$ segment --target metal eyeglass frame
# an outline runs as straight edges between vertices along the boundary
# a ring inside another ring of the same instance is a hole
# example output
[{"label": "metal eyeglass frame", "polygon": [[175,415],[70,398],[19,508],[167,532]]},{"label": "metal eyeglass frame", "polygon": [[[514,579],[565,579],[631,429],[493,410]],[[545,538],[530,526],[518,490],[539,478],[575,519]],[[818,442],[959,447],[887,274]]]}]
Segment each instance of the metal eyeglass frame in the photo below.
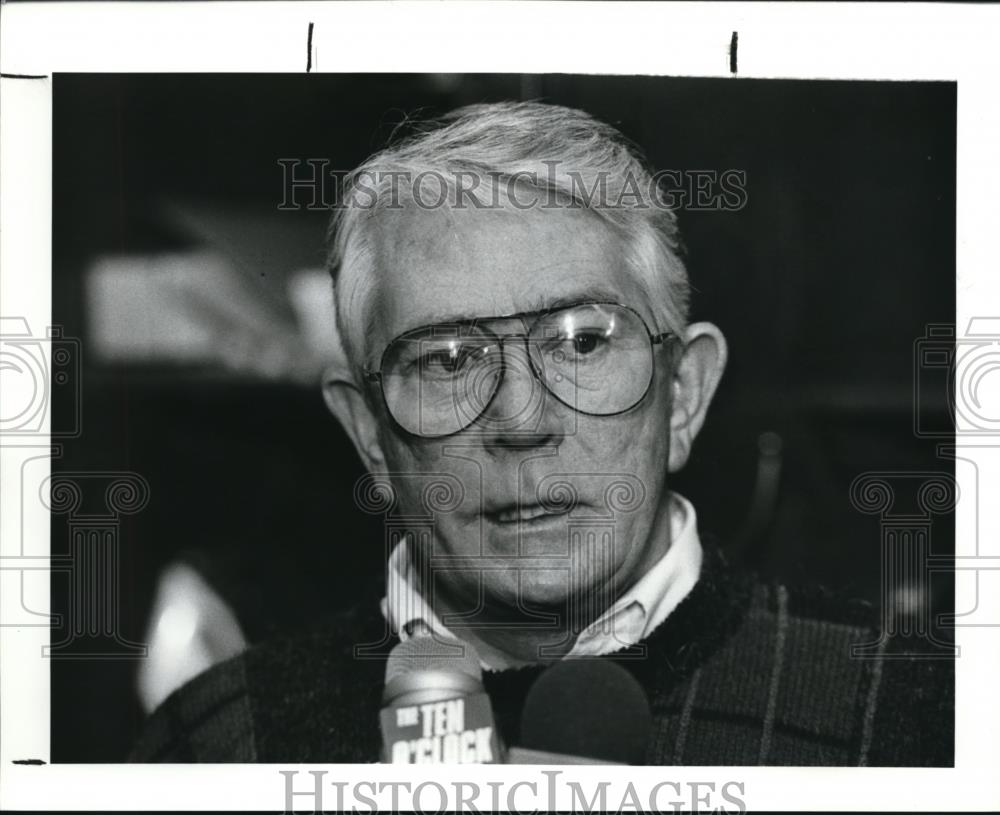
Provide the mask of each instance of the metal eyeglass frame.
[{"label": "metal eyeglass frame", "polygon": [[[667,341],[680,339],[676,333],[671,331],[653,333],[643,317],[635,308],[619,302],[596,300],[585,300],[539,310],[487,317],[480,317],[415,327],[396,336],[387,344],[380,357],[378,370],[363,369],[364,380],[371,385],[377,383],[386,411],[395,424],[405,433],[422,438],[445,438],[463,431],[475,423],[486,413],[502,386],[507,367],[504,342],[511,339],[521,339],[533,374],[546,393],[581,415],[608,417],[620,415],[633,409],[645,399],[653,380],[654,351],[655,345],[665,345]],[[650,345],[650,376],[642,392],[630,406],[608,413],[597,413],[581,410],[552,391],[539,370],[528,346],[530,334],[540,320],[547,316],[583,306],[612,306],[624,309],[634,314],[647,333]],[[386,355],[396,342],[408,336],[438,325],[447,325],[476,327],[498,343],[500,356],[500,372],[492,394],[478,414],[468,422],[457,429],[446,433],[431,435],[415,433],[402,426],[394,416],[385,394],[382,369]],[[519,319],[525,328],[523,332],[498,334],[480,323]]]}]

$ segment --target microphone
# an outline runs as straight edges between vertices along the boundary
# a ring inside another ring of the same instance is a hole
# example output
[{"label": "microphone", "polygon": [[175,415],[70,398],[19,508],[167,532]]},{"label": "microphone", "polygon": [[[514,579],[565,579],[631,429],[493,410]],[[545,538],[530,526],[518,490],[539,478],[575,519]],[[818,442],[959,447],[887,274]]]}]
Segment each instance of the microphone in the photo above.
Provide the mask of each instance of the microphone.
[{"label": "microphone", "polygon": [[614,662],[597,658],[567,658],[543,672],[528,693],[521,716],[520,745],[508,750],[507,764],[643,764],[651,723],[650,707],[643,689],[629,672]]},{"label": "microphone", "polygon": [[484,690],[478,656],[469,645],[456,641],[450,642],[423,635],[412,637],[394,647],[387,660],[383,708],[380,714],[384,762],[402,764],[477,764],[500,763],[502,758],[499,740],[489,699]]}]

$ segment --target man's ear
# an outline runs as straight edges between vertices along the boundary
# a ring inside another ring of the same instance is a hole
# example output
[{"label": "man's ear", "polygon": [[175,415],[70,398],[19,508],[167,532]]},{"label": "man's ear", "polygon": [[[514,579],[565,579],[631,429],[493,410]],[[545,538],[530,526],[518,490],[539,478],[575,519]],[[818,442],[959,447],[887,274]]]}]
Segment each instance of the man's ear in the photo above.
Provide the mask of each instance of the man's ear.
[{"label": "man's ear", "polygon": [[704,422],[707,411],[723,373],[728,355],[726,340],[720,330],[710,322],[692,323],[686,330],[684,336],[684,348],[674,371],[672,387],[671,440],[669,459],[669,471],[675,472],[681,469],[687,461],[695,439]]},{"label": "man's ear", "polygon": [[324,399],[329,409],[338,420],[354,445],[364,465],[369,472],[381,472],[385,470],[385,459],[378,436],[379,423],[348,366],[343,361],[327,366],[323,374],[323,391]]}]

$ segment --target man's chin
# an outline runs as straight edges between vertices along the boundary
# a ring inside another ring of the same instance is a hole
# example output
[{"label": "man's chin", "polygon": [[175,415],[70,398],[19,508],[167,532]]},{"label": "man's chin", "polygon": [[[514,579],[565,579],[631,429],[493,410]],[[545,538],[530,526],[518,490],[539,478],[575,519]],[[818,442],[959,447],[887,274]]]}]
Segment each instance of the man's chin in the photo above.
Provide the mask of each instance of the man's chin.
[{"label": "man's chin", "polygon": [[569,552],[569,535],[570,529],[567,515],[549,515],[527,522],[499,523],[486,519],[483,525],[484,545],[485,552],[508,558],[565,558]]},{"label": "man's chin", "polygon": [[571,584],[566,570],[513,565],[502,572],[484,576],[483,584],[487,605],[496,608],[508,608],[513,614],[518,610],[536,611],[561,614],[567,611],[572,596],[578,599],[588,596],[594,591],[592,585]]}]

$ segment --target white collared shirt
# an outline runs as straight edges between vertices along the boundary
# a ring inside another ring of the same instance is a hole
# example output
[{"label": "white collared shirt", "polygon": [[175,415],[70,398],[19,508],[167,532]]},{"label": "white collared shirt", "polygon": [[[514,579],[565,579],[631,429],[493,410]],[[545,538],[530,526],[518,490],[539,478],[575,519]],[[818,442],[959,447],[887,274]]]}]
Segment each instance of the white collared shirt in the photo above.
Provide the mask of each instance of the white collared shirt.
[{"label": "white collared shirt", "polygon": [[[696,512],[690,502],[676,493],[669,493],[671,543],[666,553],[603,615],[580,633],[568,656],[598,655],[611,653],[643,640],[658,627],[689,593],[698,580],[703,554],[697,530]],[[447,629],[416,588],[408,541],[403,539],[388,558],[387,592],[381,603],[382,612],[394,632],[404,641],[408,638],[407,627],[419,620],[440,636],[458,637]],[[483,641],[471,631],[464,631],[462,639],[467,641],[476,649],[485,670],[501,670],[525,664]]]}]

